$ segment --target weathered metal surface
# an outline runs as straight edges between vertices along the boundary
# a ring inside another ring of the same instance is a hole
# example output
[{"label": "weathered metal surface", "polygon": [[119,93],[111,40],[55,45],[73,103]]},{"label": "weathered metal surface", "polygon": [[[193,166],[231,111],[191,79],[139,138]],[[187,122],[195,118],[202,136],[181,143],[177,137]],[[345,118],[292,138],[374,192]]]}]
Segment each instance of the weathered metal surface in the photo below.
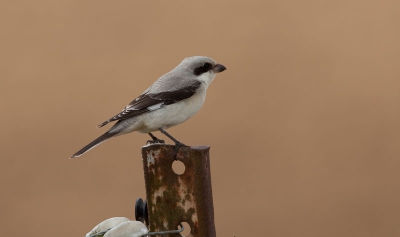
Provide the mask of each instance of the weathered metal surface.
[{"label": "weathered metal surface", "polygon": [[[155,144],[141,148],[142,152],[147,199],[150,231],[172,230],[176,229],[181,222],[186,222],[190,225],[191,231],[189,236],[196,237],[216,237],[214,218],[214,214],[211,183],[210,163],[209,156],[209,147],[181,147],[177,155],[177,160],[181,161],[185,166],[184,174],[178,175],[172,170],[172,164],[174,161],[174,145]],[[180,234],[174,234],[170,236],[180,236]]]}]

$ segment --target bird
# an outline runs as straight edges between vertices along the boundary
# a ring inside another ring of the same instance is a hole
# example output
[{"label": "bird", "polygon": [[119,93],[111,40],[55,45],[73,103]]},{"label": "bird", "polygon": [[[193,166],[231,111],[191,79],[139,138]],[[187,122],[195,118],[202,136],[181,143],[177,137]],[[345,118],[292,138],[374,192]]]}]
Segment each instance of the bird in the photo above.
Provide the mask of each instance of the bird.
[{"label": "bird", "polygon": [[204,103],[208,86],[211,84],[217,74],[226,70],[225,66],[216,62],[212,58],[204,56],[195,56],[186,58],[176,67],[156,80],[152,85],[130,103],[119,113],[109,119],[98,125],[99,129],[111,122],[117,121],[108,131],[94,140],[74,154],[69,158],[75,158],[80,156],[107,140],[111,138],[136,131],[140,133],[146,133],[152,138],[147,142],[151,144],[158,143],[165,143],[151,133],[158,130],[172,140],[175,144],[174,155],[175,159],[179,148],[186,145],[180,142],[169,134],[165,130],[171,127],[181,124],[194,115],[200,110]]}]

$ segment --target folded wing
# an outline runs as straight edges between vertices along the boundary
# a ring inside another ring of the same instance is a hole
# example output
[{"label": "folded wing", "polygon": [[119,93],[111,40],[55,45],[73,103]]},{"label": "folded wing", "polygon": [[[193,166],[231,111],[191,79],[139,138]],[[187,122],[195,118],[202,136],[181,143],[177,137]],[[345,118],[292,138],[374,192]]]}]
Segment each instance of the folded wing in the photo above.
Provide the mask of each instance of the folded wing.
[{"label": "folded wing", "polygon": [[160,87],[155,90],[151,87],[125,107],[120,113],[116,115],[102,123],[97,126],[100,128],[112,121],[121,120],[134,117],[142,114],[156,110],[164,106],[176,103],[180,101],[191,97],[201,85],[201,82],[196,80],[186,80],[183,84],[181,81],[186,79],[184,78],[180,79],[176,78],[175,80],[168,80],[182,86],[178,87],[169,87],[173,90],[168,90],[168,86],[164,86]]}]

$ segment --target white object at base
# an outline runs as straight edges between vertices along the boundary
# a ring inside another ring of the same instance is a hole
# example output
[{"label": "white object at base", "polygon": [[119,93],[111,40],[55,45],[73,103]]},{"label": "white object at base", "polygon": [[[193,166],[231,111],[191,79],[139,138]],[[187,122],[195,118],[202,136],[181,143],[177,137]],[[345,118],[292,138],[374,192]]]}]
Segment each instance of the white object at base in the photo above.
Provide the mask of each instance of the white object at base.
[{"label": "white object at base", "polygon": [[104,235],[104,237],[139,237],[147,233],[148,233],[148,229],[146,227],[142,222],[138,221],[129,221],[120,224],[113,228]]},{"label": "white object at base", "polygon": [[146,227],[142,222],[136,221],[132,221],[125,217],[114,217],[106,220],[100,223],[96,226],[89,232],[86,235],[86,237],[91,237],[89,236],[95,234],[111,229],[105,233],[103,237],[138,237],[143,235],[147,233],[148,231]]}]

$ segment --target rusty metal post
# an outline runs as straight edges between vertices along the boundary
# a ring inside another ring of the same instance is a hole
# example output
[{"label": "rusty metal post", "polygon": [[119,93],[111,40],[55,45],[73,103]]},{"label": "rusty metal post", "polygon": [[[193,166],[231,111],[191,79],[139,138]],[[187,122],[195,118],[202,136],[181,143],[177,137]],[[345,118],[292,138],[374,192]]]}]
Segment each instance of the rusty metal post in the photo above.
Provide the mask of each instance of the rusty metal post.
[{"label": "rusty metal post", "polygon": [[[189,236],[194,237],[215,237],[216,235],[214,220],[214,214],[211,183],[210,163],[209,156],[209,147],[204,146],[198,147],[181,147],[177,155],[177,160],[181,161],[185,166],[184,174],[178,175],[172,170],[172,164],[174,161],[174,145],[155,144],[142,147],[142,153],[148,210],[149,224],[150,231],[172,230],[176,229],[181,222],[186,222],[190,225],[191,231]],[[173,236],[180,236],[180,234],[174,234]]]}]

